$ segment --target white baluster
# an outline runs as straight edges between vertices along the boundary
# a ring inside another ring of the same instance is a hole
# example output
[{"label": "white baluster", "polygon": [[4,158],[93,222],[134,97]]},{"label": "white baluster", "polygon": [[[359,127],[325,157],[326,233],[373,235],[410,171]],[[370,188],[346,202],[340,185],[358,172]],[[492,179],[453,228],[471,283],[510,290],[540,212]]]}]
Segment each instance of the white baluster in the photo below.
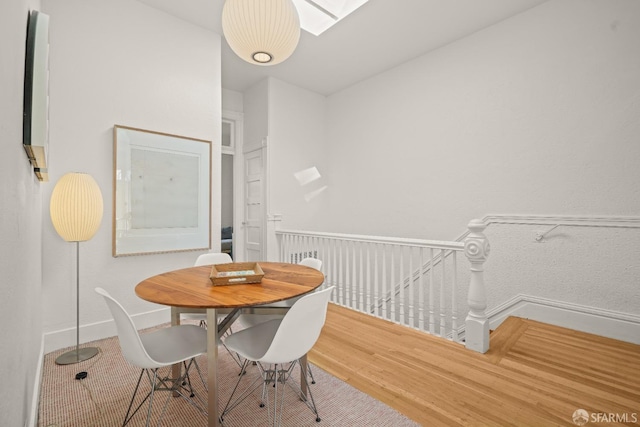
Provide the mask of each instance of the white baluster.
[{"label": "white baluster", "polygon": [[292,236],[291,254],[291,258],[289,262],[292,263],[296,263],[297,261],[296,256],[297,244],[299,236],[295,235]]},{"label": "white baluster", "polygon": [[351,308],[358,310],[357,280],[357,265],[356,258],[357,246],[357,242],[352,242],[351,264],[352,268],[351,273],[352,280],[351,281]]},{"label": "white baluster", "polygon": [[382,314],[380,304],[382,294],[380,290],[379,261],[378,262],[379,256],[379,244],[375,242],[374,247],[374,281],[375,293],[374,306],[375,314],[380,317]]},{"label": "white baluster", "polygon": [[468,226],[470,233],[464,241],[464,251],[466,256],[471,264],[471,274],[468,297],[469,312],[466,318],[466,348],[479,352],[484,353],[489,350],[489,322],[486,313],[486,297],[483,273],[483,265],[489,255],[490,249],[489,243],[483,232],[486,226],[481,220],[472,220]]},{"label": "white baluster", "polygon": [[363,247],[364,243],[360,242],[358,245],[359,261],[359,271],[357,283],[358,301],[358,309],[362,311],[366,311],[365,307],[364,294],[363,290],[365,285],[364,281],[363,266],[364,265],[363,260]]},{"label": "white baluster", "polygon": [[336,249],[336,239],[331,239],[330,241],[329,248],[331,252],[331,256],[332,260],[331,265],[331,274],[332,284],[336,286],[336,290],[334,298],[337,303],[340,303],[340,276],[338,276],[338,263],[336,259],[336,253],[338,252]]},{"label": "white baluster", "polygon": [[435,319],[434,296],[434,249],[430,248],[429,286],[429,330],[431,334],[435,334]]},{"label": "white baluster", "polygon": [[405,310],[405,286],[404,263],[404,247],[400,245],[399,250],[399,263],[400,261],[399,270],[400,296],[399,297],[399,310],[398,319],[401,324],[406,325]]},{"label": "white baluster", "polygon": [[[319,249],[318,256],[322,263],[321,271],[325,274],[325,278],[326,278],[329,270],[329,259],[327,255],[327,242],[325,238],[321,237],[318,240]],[[322,287],[323,289],[327,287],[331,286],[327,280],[326,280]],[[333,297],[335,293],[332,292],[332,300],[333,302]]]},{"label": "white baluster", "polygon": [[416,304],[415,301],[416,296],[414,292],[414,278],[413,261],[414,251],[412,246],[408,247],[409,253],[409,282],[408,291],[409,295],[408,318],[408,325],[411,327],[416,327],[415,310],[414,308]]},{"label": "white baluster", "polygon": [[366,313],[371,313],[371,307],[372,295],[374,294],[374,290],[372,286],[371,277],[371,254],[370,250],[371,248],[371,244],[367,242],[366,247],[366,267],[365,272],[366,270],[365,303]]},{"label": "white baluster", "polygon": [[303,248],[300,261],[305,258],[308,257],[312,257],[311,253],[312,243],[313,240],[311,236],[305,236],[303,244]]},{"label": "white baluster", "polygon": [[395,288],[394,282],[395,284],[395,248],[392,244],[390,247],[391,254],[390,267],[390,287],[388,295],[389,299],[390,309],[390,319],[395,322],[397,322],[396,312],[397,313],[396,307]]},{"label": "white baluster", "polygon": [[443,248],[440,251],[441,274],[440,287],[440,337],[446,337],[446,331],[445,327],[446,323],[445,300],[446,295],[445,294],[445,272],[446,268],[445,263],[445,252]]},{"label": "white baluster", "polygon": [[345,247],[346,251],[345,258],[345,268],[346,266],[345,275],[345,281],[347,293],[347,303],[349,308],[354,308],[353,304],[352,283],[352,279],[351,258],[352,250],[350,241],[347,241]]},{"label": "white baluster", "polygon": [[287,237],[287,253],[286,251],[284,262],[291,262],[291,254],[293,246],[293,237],[290,233]]},{"label": "white baluster", "polygon": [[282,235],[281,246],[281,257],[280,261],[282,262],[286,262],[286,254],[288,243],[289,234],[284,234]]},{"label": "white baluster", "polygon": [[457,252],[452,250],[452,266],[453,270],[452,275],[452,338],[454,342],[459,342],[458,332],[457,311],[457,303],[456,299],[457,287]]},{"label": "white baluster", "polygon": [[419,314],[419,330],[425,330],[425,326],[424,322],[425,312],[424,308],[426,305],[424,287],[424,273],[423,269],[424,261],[424,248],[420,246],[419,253],[419,287],[418,291],[419,295],[419,308],[418,306]]},{"label": "white baluster", "polygon": [[343,246],[341,242],[337,241],[338,247],[338,279],[341,285],[340,287],[342,292],[341,293],[341,305],[346,305],[346,300],[345,296],[346,288],[346,284],[343,278]]},{"label": "white baluster", "polygon": [[386,285],[387,279],[386,271],[387,265],[386,261],[387,253],[387,245],[382,243],[382,291],[381,295],[382,309],[382,315],[384,319],[389,319],[388,313],[388,309],[387,304],[388,304],[387,297]]},{"label": "white baluster", "polygon": [[302,261],[304,258],[308,256],[310,244],[310,236],[302,236],[301,243],[301,247],[300,256],[298,262]]}]

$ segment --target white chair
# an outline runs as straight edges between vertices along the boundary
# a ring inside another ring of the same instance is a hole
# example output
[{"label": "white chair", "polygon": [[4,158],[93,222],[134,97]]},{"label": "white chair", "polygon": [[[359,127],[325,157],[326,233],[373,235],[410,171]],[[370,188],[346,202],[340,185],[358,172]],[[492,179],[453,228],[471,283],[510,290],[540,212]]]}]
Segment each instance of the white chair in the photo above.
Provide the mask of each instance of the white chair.
[{"label": "white chair", "polygon": [[[129,406],[123,422],[123,427],[132,419],[145,402],[149,400],[147,413],[146,426],[150,424],[154,396],[156,391],[170,391],[158,421],[159,426],[168,403],[173,393],[177,393],[204,414],[206,414],[204,401],[197,396],[198,401],[191,399],[195,396],[189,376],[189,371],[192,366],[196,368],[205,390],[207,387],[194,357],[207,353],[207,336],[206,330],[194,325],[183,325],[164,328],[145,334],[139,334],[131,318],[121,304],[114,299],[103,288],[95,288],[96,292],[104,298],[116,324],[121,350],[124,358],[131,364],[142,369]],[[146,373],[151,386],[151,390],[132,413],[131,411],[144,373]],[[182,364],[184,368],[178,378],[172,378],[159,376],[158,368],[170,367],[175,364]]]},{"label": "white chair", "polygon": [[315,258],[307,257],[309,258],[305,258],[299,262],[300,265],[304,265],[315,269],[319,271],[321,270],[322,265],[322,261],[316,258]]},{"label": "white chair", "polygon": [[[320,423],[320,417],[305,375],[301,376],[308,392],[309,399],[293,381],[287,381],[301,357],[307,354],[317,341],[327,316],[327,304],[335,286],[304,296],[297,301],[282,319],[271,320],[229,335],[225,340],[225,345],[245,359],[243,369],[251,362],[256,362],[261,375],[245,388],[234,401],[233,398],[244,376],[239,378],[221,415],[221,420],[241,402],[260,386],[262,381],[262,395],[260,406],[269,408],[269,418],[273,420],[273,426],[281,424],[284,405],[284,395],[285,385],[289,385],[316,416],[316,421]],[[270,410],[268,391],[272,384],[274,389],[273,406],[273,415]],[[279,384],[281,389],[278,397]]]},{"label": "white chair", "polygon": [[[248,313],[246,314],[242,314],[237,318],[241,324],[246,327],[256,326],[257,325],[272,320],[282,319],[285,314],[258,314]],[[255,308],[280,309],[289,309],[300,297],[297,297],[274,303],[257,306]],[[321,260],[309,257],[301,260],[298,264],[313,268],[320,271],[322,264]],[[308,373],[311,379],[311,383],[315,385],[315,381],[310,365],[308,368]]]},{"label": "white chair", "polygon": [[[225,253],[205,253],[207,254],[202,254],[195,260],[194,266],[198,266],[220,264],[232,263],[233,261],[229,254]],[[187,319],[198,320],[201,327],[206,327],[206,313],[181,313],[181,317]],[[224,318],[224,315],[221,315],[220,317]]]},{"label": "white chair", "polygon": [[262,387],[261,407],[265,406],[265,400],[269,403],[269,389],[274,387],[273,411],[267,403],[269,417],[274,425],[280,425],[283,411],[285,385],[289,385],[316,416],[316,422],[320,419],[311,391],[308,387],[306,375],[301,375],[309,395],[308,399],[294,381],[287,381],[298,362],[316,343],[326,319],[327,306],[333,287],[306,295],[297,300],[282,319],[271,320],[229,335],[225,340],[226,346],[232,351],[236,352],[245,359],[243,369],[251,362],[256,362],[261,375],[244,389],[235,400],[233,399],[244,376],[241,375],[221,415],[221,419],[261,385]]}]

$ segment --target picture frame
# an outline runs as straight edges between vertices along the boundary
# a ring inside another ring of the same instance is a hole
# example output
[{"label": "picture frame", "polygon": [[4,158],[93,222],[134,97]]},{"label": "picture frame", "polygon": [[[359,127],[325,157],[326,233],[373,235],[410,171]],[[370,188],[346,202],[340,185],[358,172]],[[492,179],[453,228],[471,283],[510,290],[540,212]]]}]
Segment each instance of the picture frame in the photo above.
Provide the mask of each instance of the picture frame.
[{"label": "picture frame", "polygon": [[113,133],[113,201],[112,224],[112,253],[113,257],[199,250],[211,249],[211,200],[210,196],[211,174],[211,145],[210,141],[114,124]]}]

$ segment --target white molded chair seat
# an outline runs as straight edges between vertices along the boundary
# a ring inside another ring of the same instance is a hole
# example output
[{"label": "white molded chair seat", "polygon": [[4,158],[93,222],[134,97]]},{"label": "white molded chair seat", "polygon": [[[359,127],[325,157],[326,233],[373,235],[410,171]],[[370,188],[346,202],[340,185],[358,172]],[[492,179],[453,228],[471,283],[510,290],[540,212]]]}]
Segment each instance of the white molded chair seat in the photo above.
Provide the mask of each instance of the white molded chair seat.
[{"label": "white molded chair seat", "polygon": [[[201,354],[207,353],[206,344],[206,332],[202,334],[202,328],[192,326],[196,325],[179,325],[140,335],[140,339],[144,348],[151,359],[156,362],[155,366],[142,366],[138,364],[141,368],[146,368],[161,367],[179,363],[192,357],[195,351]],[[167,342],[174,343],[170,347]]]},{"label": "white molded chair seat", "polygon": [[[96,292],[104,298],[116,324],[121,351],[125,359],[133,365],[142,369],[128,409],[124,419],[123,426],[127,424],[135,415],[145,402],[149,398],[146,425],[149,425],[155,391],[159,390],[176,392],[204,414],[206,414],[204,401],[195,395],[189,376],[190,367],[194,365],[206,390],[206,384],[194,357],[207,353],[207,330],[194,325],[183,325],[164,328],[141,335],[137,330],[133,321],[121,304],[111,297],[108,292],[101,288],[95,288]],[[145,371],[151,385],[151,390],[131,414],[132,407],[142,378]],[[184,369],[178,378],[160,377],[157,372],[159,368],[169,367],[174,364],[182,364]],[[160,424],[170,397],[174,393],[170,392],[157,424]],[[190,399],[195,396],[198,401]]]},{"label": "white molded chair seat", "polygon": [[[263,386],[262,397],[260,406],[264,406],[268,396],[271,383],[275,389],[274,393],[273,416],[269,404],[269,415],[275,425],[281,423],[285,384],[291,386],[316,416],[316,422],[320,420],[311,391],[307,386],[310,401],[292,381],[287,382],[299,359],[306,355],[316,342],[325,323],[328,302],[334,286],[304,296],[296,301],[284,317],[259,324],[229,335],[224,341],[227,347],[245,359],[243,372],[249,362],[257,362],[261,376],[251,384],[233,401],[234,396],[243,377],[240,377],[222,413],[221,419],[261,385]],[[301,378],[307,384],[306,375]],[[279,387],[282,395],[278,396]],[[272,365],[266,369],[264,365]]]}]

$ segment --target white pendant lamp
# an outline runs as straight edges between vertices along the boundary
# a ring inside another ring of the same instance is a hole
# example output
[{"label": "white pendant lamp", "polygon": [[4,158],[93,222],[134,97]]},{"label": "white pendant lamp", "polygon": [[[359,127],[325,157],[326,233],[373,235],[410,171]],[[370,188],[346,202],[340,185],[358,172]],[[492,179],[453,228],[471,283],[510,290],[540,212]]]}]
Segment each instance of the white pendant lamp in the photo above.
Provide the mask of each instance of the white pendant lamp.
[{"label": "white pendant lamp", "polygon": [[226,0],[222,14],[222,24],[224,36],[232,50],[241,58],[250,63],[258,65],[274,65],[284,61],[293,53],[298,43],[300,35],[300,24],[296,7],[291,0]]}]

